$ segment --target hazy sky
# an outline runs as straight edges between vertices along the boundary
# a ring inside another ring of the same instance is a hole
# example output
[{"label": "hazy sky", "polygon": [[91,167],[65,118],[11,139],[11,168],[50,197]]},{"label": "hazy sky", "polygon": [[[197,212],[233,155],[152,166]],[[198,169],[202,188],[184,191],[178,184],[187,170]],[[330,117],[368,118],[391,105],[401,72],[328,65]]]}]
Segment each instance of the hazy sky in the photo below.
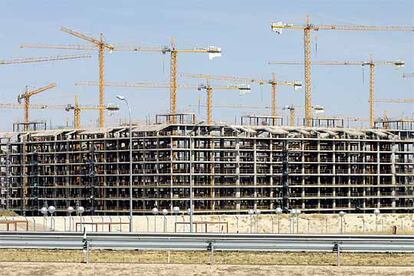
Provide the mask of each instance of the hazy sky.
[{"label": "hazy sky", "polygon": [[[85,53],[77,50],[29,49],[20,49],[20,43],[83,44],[87,43],[58,30],[63,26],[98,37],[101,31],[109,43],[142,46],[167,46],[171,36],[175,36],[178,48],[217,46],[223,49],[222,57],[210,61],[205,54],[183,54],[178,57],[179,72],[183,72],[270,78],[273,71],[280,80],[303,80],[303,66],[268,65],[268,61],[303,61],[303,31],[286,30],[280,36],[271,31],[270,24],[274,21],[302,24],[306,15],[310,15],[314,24],[414,25],[414,1],[406,0],[288,1],[265,0],[261,1],[217,1],[182,1],[34,1],[2,0],[0,4],[2,15],[0,19],[1,58]],[[399,32],[356,32],[320,31],[312,33],[313,40],[312,47],[314,60],[367,60],[370,54],[377,60],[405,60],[407,64],[405,68],[397,70],[391,66],[378,66],[376,73],[376,98],[413,98],[414,78],[402,79],[403,72],[414,72],[413,59],[414,34]],[[27,86],[34,88],[56,81],[59,87],[32,98],[33,103],[49,103],[63,104],[72,103],[74,95],[79,95],[82,104],[98,104],[98,88],[73,86],[76,81],[98,80],[98,67],[97,52],[92,51],[93,59],[54,62],[42,64],[0,65],[1,86],[0,99],[1,103],[15,103],[17,95]],[[357,66],[325,67],[315,66],[312,71],[313,83],[313,103],[325,106],[327,115],[336,115],[368,117],[369,70]],[[106,81],[141,81],[167,82],[169,78],[169,56],[156,53],[113,52],[106,54]],[[169,90],[143,89],[139,90],[106,88],[106,103],[116,103],[115,95],[122,94],[131,102],[134,120],[144,120],[149,116],[167,112],[169,107]],[[270,86],[253,86],[251,95],[240,95],[235,91],[215,91],[213,103],[223,105],[235,104],[265,106],[270,106]],[[178,111],[198,112],[197,103],[205,104],[205,93],[182,89],[178,95]],[[72,123],[72,113],[58,110],[31,111],[32,119],[46,120],[54,126],[64,125],[68,119]],[[376,104],[377,115],[382,115],[386,109],[390,117],[413,116],[414,105]],[[214,109],[215,120],[232,122],[242,114],[255,113],[265,114],[268,110],[221,109]],[[301,90],[295,92],[287,87],[280,87],[280,105],[294,104],[303,106],[304,96]],[[1,110],[0,130],[11,130],[13,122],[22,121],[23,110]],[[82,125],[96,125],[97,112],[86,111],[82,115]],[[113,124],[128,117],[125,108],[118,113],[107,117],[108,123]],[[197,84],[203,81],[192,79],[181,79],[180,82]],[[205,118],[205,108],[201,107],[200,119]]]}]

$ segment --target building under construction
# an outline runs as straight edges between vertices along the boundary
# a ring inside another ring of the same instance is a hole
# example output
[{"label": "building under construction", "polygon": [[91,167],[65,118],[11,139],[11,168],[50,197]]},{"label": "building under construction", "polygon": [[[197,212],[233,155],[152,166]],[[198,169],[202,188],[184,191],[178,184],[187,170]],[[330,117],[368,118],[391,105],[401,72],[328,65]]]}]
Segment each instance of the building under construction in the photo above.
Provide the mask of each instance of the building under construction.
[{"label": "building under construction", "polygon": [[[173,124],[168,116],[159,116],[154,124],[132,127],[133,199],[134,214],[150,213],[152,208],[173,210],[176,205],[184,212],[189,208],[191,187],[193,191],[194,209],[196,213],[245,213],[250,209],[259,209],[264,212],[280,207],[284,209],[297,208],[305,212],[369,212],[378,207],[384,212],[406,212],[414,209],[414,121],[399,121],[382,123],[371,129],[346,128],[338,124],[323,125],[320,121],[314,127],[284,126],[276,118],[245,117],[239,125],[214,124],[210,125],[196,123],[193,115],[183,114],[176,117]],[[120,126],[100,129],[58,129],[1,133],[0,175],[1,205],[20,214],[39,215],[39,209],[46,205],[54,205],[60,214],[66,213],[67,207],[84,206],[87,214],[127,214],[129,209],[130,148],[128,127]]]}]

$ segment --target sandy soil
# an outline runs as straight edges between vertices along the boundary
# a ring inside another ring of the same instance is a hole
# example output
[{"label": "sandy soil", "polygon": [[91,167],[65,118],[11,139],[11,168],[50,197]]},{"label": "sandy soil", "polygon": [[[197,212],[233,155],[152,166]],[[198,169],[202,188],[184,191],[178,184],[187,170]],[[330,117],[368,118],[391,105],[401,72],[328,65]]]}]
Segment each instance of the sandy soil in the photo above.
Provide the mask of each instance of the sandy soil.
[{"label": "sandy soil", "polygon": [[133,264],[113,264],[109,263],[101,264],[56,263],[0,263],[0,270],[2,275],[28,275],[32,276],[41,275],[55,276],[72,275],[109,275],[113,276],[120,275],[144,275],[148,276],[159,275],[166,275],[170,276],[177,275],[228,275],[249,276],[254,275],[258,276],[267,275],[294,275],[298,276],[303,275],[371,275],[375,276],[396,275],[410,275],[414,274],[414,269],[410,267],[349,267],[344,266],[340,267],[326,266],[303,266],[241,265],[177,265]]},{"label": "sandy soil", "polygon": [[[334,266],[336,262],[336,255],[332,253],[280,253],[222,252],[215,252],[213,260],[208,252],[185,252],[127,251],[93,251],[90,256],[90,264],[81,263],[85,260],[82,251],[78,250],[21,250],[9,249],[0,251],[0,275],[26,275],[31,276],[42,275],[55,276],[72,275],[143,275],[147,276],[158,275],[239,275],[243,276],[282,275],[371,275],[375,276],[390,275],[414,275],[414,266],[406,266],[414,263],[414,254],[342,254],[340,267]],[[213,261],[213,265],[209,264]]]},{"label": "sandy soil", "polygon": [[[208,264],[213,263],[219,265],[324,265],[331,266],[336,264],[336,253],[310,253],[254,252],[215,252],[213,257],[209,252],[181,252],[151,251],[123,251],[97,250],[90,253],[89,257],[90,263],[119,263],[142,264]],[[38,250],[28,249],[24,250],[6,249],[0,250],[0,262],[50,262],[73,263],[80,263],[85,260],[85,256],[81,250]],[[360,254],[342,253],[340,259],[340,264],[350,266],[405,266],[414,264],[414,254]]]}]

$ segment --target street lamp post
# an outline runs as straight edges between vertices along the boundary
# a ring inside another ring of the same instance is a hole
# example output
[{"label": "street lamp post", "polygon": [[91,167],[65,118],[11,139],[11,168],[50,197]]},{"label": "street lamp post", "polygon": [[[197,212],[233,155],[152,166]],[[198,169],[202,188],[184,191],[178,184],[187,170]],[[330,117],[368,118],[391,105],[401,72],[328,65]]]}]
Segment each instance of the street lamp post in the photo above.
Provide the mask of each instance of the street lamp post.
[{"label": "street lamp post", "polygon": [[43,215],[44,216],[43,225],[44,230],[46,231],[47,224],[47,220],[48,208],[44,206],[44,207],[41,208],[40,211]]},{"label": "street lamp post", "polygon": [[177,216],[180,212],[180,210],[179,206],[175,206],[174,208],[173,206],[173,211],[175,218],[174,232],[178,231],[177,230]]},{"label": "street lamp post", "polygon": [[127,106],[129,114],[129,159],[130,171],[129,175],[130,181],[129,190],[130,194],[129,211],[129,232],[132,232],[133,228],[133,170],[132,149],[132,126],[131,109],[126,97],[125,97],[121,95],[117,95],[116,98],[121,101],[125,102]]},{"label": "street lamp post", "polygon": [[157,221],[156,223],[158,213],[160,212],[158,210],[155,206],[152,210],[152,214],[154,215],[154,232],[157,232]]},{"label": "street lamp post", "polygon": [[340,219],[341,233],[342,235],[344,231],[343,226],[343,222],[345,214],[345,213],[344,211],[340,211],[339,213]]},{"label": "street lamp post", "polygon": [[255,211],[256,216],[255,219],[256,229],[256,233],[259,233],[259,216],[261,213],[261,211],[257,209]]},{"label": "street lamp post", "polygon": [[167,232],[166,229],[167,231],[166,227],[167,219],[166,215],[168,214],[168,210],[167,209],[163,209],[162,212],[164,220],[163,223],[163,231],[164,233]]},{"label": "street lamp post", "polygon": [[296,211],[296,233],[299,233],[299,216],[301,213],[301,212],[298,208]]},{"label": "street lamp post", "polygon": [[378,231],[378,217],[380,213],[380,211],[378,208],[374,210],[375,220],[375,227],[377,233]]},{"label": "street lamp post", "polygon": [[278,207],[276,208],[277,220],[277,224],[278,234],[280,234],[280,216],[279,218],[280,214],[284,211],[280,208]]},{"label": "street lamp post", "polygon": [[290,232],[293,233],[294,233],[294,217],[296,213],[296,210],[295,209],[291,209],[290,212],[291,217],[290,218]]},{"label": "street lamp post", "polygon": [[191,227],[193,224],[194,226],[192,219],[192,209],[190,208],[187,209],[187,214],[188,214],[190,219],[189,224],[190,222],[190,232],[193,232],[194,231],[194,227]]},{"label": "street lamp post", "polygon": [[51,231],[54,231],[54,221],[53,214],[56,210],[57,209],[53,206],[49,206],[48,208],[48,212],[50,213],[51,218],[50,225]]},{"label": "street lamp post", "polygon": [[70,207],[67,207],[67,211],[69,218],[69,231],[72,231],[72,218],[71,214],[75,211],[73,207],[72,206],[68,206]]},{"label": "street lamp post", "polygon": [[[80,219],[80,231],[84,230],[82,229],[83,227],[83,222],[82,215],[85,210],[84,207],[80,206],[77,206],[76,209],[76,213],[79,215]],[[76,232],[77,230],[77,226],[75,230]]]},{"label": "street lamp post", "polygon": [[250,209],[249,208],[248,213],[250,217],[250,233],[252,233],[253,229],[253,222],[252,218],[254,214],[254,210]]}]

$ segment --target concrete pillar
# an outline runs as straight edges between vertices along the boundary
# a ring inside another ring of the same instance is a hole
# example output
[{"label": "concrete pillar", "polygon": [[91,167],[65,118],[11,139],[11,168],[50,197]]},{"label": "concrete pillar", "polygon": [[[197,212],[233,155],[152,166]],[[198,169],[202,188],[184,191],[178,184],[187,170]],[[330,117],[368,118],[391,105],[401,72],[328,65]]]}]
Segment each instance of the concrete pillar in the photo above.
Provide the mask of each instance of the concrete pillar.
[{"label": "concrete pillar", "polygon": [[236,177],[236,210],[240,211],[241,206],[240,201],[240,200],[237,200],[238,199],[240,199],[241,194],[240,193],[240,143],[238,139],[236,141],[236,173],[237,179]]},{"label": "concrete pillar", "polygon": [[396,206],[396,192],[395,188],[396,184],[396,165],[395,167],[396,159],[396,152],[398,149],[398,145],[396,144],[392,144],[391,147],[391,175],[392,173],[391,184],[393,185],[391,193],[392,193],[392,207],[395,208]]},{"label": "concrete pillar", "polygon": [[173,144],[173,140],[174,139],[170,138],[170,211],[172,214],[173,210],[174,204],[173,198],[174,196],[173,192],[174,180],[173,173],[174,175],[173,165],[174,157]]},{"label": "concrete pillar", "polygon": [[[273,178],[273,154],[272,156],[273,150],[273,139],[270,139],[269,142],[269,151],[268,151],[270,167],[269,168],[269,177],[270,193],[270,197],[271,199],[269,209],[272,210],[274,209],[274,192],[275,188],[273,186],[274,183]],[[272,135],[273,134],[269,134],[271,138]]]},{"label": "concrete pillar", "polygon": [[317,193],[318,201],[318,208],[321,208],[321,190],[320,173],[320,166],[319,161],[320,163],[320,141],[318,138],[317,145],[317,163],[318,161],[317,168],[317,181],[318,189]]},{"label": "concrete pillar", "polygon": [[[376,143],[377,147],[377,161],[376,163],[377,167],[376,171],[377,179],[377,185],[380,185],[381,183],[381,179],[380,174],[381,176],[380,161],[380,143],[379,141]],[[380,197],[381,195],[380,188],[378,188],[377,193],[378,198],[377,199],[377,208],[380,208]]]},{"label": "concrete pillar", "polygon": [[254,179],[254,199],[255,197],[254,205],[254,209],[257,209],[257,141],[258,140],[254,139],[253,152],[253,158],[254,166],[253,170],[254,174],[253,181]]},{"label": "concrete pillar", "polygon": [[215,209],[215,164],[214,155],[215,157],[214,150],[214,138],[211,138],[210,143],[210,155],[211,153],[210,161],[210,177],[211,201],[211,210],[214,211]]}]

